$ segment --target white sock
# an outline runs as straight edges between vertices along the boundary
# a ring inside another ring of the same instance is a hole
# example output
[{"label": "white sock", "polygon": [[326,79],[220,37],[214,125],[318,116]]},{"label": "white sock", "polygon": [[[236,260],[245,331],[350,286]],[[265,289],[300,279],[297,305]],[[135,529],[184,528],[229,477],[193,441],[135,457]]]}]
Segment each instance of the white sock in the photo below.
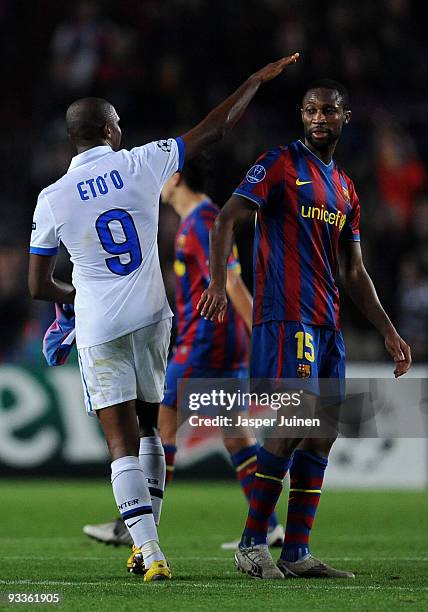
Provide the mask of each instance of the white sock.
[{"label": "white sock", "polygon": [[146,568],[149,568],[154,561],[165,560],[164,556],[161,551],[158,542],[154,541],[149,541],[144,544],[141,550]]},{"label": "white sock", "polygon": [[140,437],[139,461],[145,475],[150,494],[155,524],[159,526],[165,484],[166,468],[164,450],[159,436]]},{"label": "white sock", "polygon": [[154,541],[154,553],[158,552],[158,560],[165,559],[159,547],[157,531],[153,516],[150,496],[143,470],[137,457],[131,456],[126,456],[113,461],[111,465],[112,474],[111,479],[113,492],[118,508],[136,546],[141,549],[147,542]]}]

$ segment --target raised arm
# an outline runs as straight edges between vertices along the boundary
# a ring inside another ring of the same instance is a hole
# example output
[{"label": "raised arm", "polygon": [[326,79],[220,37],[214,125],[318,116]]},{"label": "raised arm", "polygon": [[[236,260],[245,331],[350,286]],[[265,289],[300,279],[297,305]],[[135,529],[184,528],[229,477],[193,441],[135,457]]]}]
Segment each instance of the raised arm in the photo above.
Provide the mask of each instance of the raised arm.
[{"label": "raised arm", "polygon": [[363,263],[360,242],[344,241],[340,249],[340,269],[341,279],[346,291],[357,306],[367,318],[384,337],[386,349],[392,357],[396,365],[394,372],[396,378],[407,372],[411,364],[411,349],[399,335],[382,306],[378,297],[373,283]]},{"label": "raised arm", "polygon": [[211,280],[209,286],[203,293],[197,306],[201,315],[210,320],[223,320],[227,304],[226,289],[227,276],[226,271],[227,261],[233,245],[235,229],[241,224],[253,218],[257,205],[249,200],[234,194],[228,201],[217,217],[210,233],[210,276]]},{"label": "raised arm", "polygon": [[186,149],[186,158],[190,159],[200,153],[208,146],[224,137],[233,127],[240,118],[262,84],[276,78],[290,64],[295,64],[299,57],[299,52],[269,64],[249,77],[233,94],[215,108],[197,125],[182,136]]},{"label": "raised arm", "polygon": [[72,285],[54,278],[53,273],[55,265],[56,256],[49,256],[30,254],[28,281],[29,290],[32,298],[66,304],[74,303],[75,290]]}]

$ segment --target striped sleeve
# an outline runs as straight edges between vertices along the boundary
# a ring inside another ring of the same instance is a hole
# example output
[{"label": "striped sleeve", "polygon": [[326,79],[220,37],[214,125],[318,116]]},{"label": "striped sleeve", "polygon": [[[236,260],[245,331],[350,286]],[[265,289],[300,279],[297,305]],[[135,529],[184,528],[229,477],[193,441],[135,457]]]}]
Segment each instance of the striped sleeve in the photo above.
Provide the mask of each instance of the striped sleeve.
[{"label": "striped sleeve", "polygon": [[350,211],[347,217],[346,222],[342,232],[342,239],[354,241],[360,241],[360,231],[359,227],[360,223],[360,203],[352,181],[348,181],[348,186],[350,207]]},{"label": "striped sleeve", "polygon": [[266,153],[259,157],[254,165],[247,171],[246,176],[233,193],[254,202],[257,206],[262,207],[267,204],[269,197],[270,191],[284,179],[279,169],[279,165],[276,163],[279,159],[281,155],[281,148],[277,148]]}]

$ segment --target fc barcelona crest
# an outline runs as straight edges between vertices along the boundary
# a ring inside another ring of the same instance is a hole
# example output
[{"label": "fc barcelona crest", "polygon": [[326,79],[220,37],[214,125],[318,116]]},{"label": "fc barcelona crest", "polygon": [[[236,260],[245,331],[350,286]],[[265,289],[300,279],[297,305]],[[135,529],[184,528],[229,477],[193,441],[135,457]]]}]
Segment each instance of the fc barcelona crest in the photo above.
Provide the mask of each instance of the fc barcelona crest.
[{"label": "fc barcelona crest", "polygon": [[311,376],[311,365],[306,363],[299,363],[297,367],[297,376],[300,378],[307,378]]}]

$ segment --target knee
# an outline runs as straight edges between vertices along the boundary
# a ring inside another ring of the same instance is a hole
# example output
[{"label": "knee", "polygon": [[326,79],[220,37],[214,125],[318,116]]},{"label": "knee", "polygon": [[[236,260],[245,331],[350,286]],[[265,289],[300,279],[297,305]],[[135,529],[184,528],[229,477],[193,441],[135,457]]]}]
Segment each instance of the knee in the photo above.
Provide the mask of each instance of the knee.
[{"label": "knee", "polygon": [[99,410],[97,414],[100,423],[103,430],[106,441],[112,460],[115,460],[125,456],[138,456],[139,442],[139,437],[138,424],[133,404],[131,402]]}]

